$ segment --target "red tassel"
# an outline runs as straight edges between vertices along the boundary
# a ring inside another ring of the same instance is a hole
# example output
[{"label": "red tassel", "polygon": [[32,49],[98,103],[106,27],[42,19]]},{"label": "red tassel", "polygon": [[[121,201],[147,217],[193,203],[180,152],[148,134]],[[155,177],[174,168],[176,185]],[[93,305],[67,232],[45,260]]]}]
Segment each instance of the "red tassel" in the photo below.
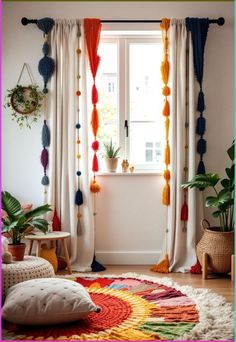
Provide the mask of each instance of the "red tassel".
[{"label": "red tassel", "polygon": [[56,209],[55,208],[53,217],[52,221],[52,225],[53,231],[60,231],[61,229],[61,223],[59,217],[58,217]]},{"label": "red tassel", "polygon": [[98,172],[99,171],[98,160],[96,153],[94,153],[93,161],[92,166],[92,171],[94,172]]},{"label": "red tassel", "polygon": [[200,262],[197,260],[197,263],[195,265],[191,266],[190,271],[190,273],[195,274],[200,274],[202,273],[201,266]]},{"label": "red tassel", "polygon": [[92,113],[92,118],[91,123],[94,136],[95,137],[96,137],[99,125],[99,119],[98,112],[96,106],[94,106]]},{"label": "red tassel", "polygon": [[92,104],[95,105],[98,101],[98,92],[95,84],[93,84],[92,91]]},{"label": "red tassel", "polygon": [[181,221],[188,221],[188,206],[186,202],[184,202],[184,203],[181,210]]}]

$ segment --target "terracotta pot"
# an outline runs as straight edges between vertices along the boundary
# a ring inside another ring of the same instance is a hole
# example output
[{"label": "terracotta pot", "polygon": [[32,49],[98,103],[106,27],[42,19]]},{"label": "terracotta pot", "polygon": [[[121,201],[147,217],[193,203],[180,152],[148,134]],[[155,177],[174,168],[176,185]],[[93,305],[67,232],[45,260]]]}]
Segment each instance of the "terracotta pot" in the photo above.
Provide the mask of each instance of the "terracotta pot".
[{"label": "terracotta pot", "polygon": [[105,160],[106,162],[106,166],[109,172],[116,172],[118,164],[118,158],[106,158]]},{"label": "terracotta pot", "polygon": [[24,259],[24,257],[26,245],[25,243],[21,243],[16,245],[12,244],[8,244],[8,250],[12,255],[13,261],[23,261]]},{"label": "terracotta pot", "polygon": [[[210,227],[208,220],[202,220],[201,224],[204,231],[204,233],[196,248],[197,252],[197,256],[201,265],[202,265],[202,255],[204,252],[208,254],[208,268],[214,273],[226,273],[230,272],[231,268],[231,255],[234,254],[234,231],[226,232],[221,232],[219,227]],[[207,223],[207,228],[205,227]]]}]

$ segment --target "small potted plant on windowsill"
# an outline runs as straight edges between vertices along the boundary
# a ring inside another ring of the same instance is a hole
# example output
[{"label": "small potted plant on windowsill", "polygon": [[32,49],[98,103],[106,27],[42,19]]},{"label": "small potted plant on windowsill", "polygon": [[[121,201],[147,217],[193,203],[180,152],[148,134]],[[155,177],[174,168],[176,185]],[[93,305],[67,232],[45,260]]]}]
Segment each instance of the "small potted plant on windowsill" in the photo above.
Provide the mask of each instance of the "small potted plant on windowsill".
[{"label": "small potted plant on windowsill", "polygon": [[[219,227],[211,227],[208,221],[204,219],[201,223],[204,233],[196,248],[197,252],[197,256],[202,266],[202,256],[205,252],[209,257],[209,265],[212,271],[216,273],[226,273],[230,271],[231,255],[234,254],[234,141],[232,145],[227,151],[227,153],[232,162],[231,166],[225,169],[227,177],[222,179],[218,174],[211,173],[207,174],[198,174],[190,181],[182,185],[183,188],[195,188],[203,190],[207,188],[212,188],[214,192],[215,196],[208,196],[205,200],[205,206],[217,209],[212,213],[213,217],[219,220]],[[219,191],[218,184],[220,182],[222,187]]]},{"label": "small potted plant on windowsill", "polygon": [[2,215],[2,234],[6,235],[13,242],[8,244],[8,249],[11,253],[14,261],[20,261],[24,259],[25,248],[26,244],[21,242],[23,237],[30,232],[36,228],[45,233],[48,231],[49,222],[44,219],[37,217],[42,215],[51,210],[50,206],[47,204],[36,208],[28,212],[24,212],[19,201],[8,192],[2,192],[2,208],[5,212],[5,215]]},{"label": "small potted plant on windowsill", "polygon": [[109,143],[104,143],[104,152],[103,154],[105,158],[106,166],[109,172],[116,172],[118,164],[119,155],[120,149],[120,147],[116,148],[117,147],[113,144],[112,139],[111,139]]}]

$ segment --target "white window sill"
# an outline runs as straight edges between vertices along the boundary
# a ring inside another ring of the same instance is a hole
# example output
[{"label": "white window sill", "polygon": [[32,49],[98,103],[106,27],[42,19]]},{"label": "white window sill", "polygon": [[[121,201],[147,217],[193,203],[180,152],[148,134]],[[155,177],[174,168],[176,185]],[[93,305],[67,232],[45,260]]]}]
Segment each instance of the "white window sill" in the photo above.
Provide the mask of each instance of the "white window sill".
[{"label": "white window sill", "polygon": [[132,173],[130,172],[123,172],[119,171],[115,172],[98,172],[97,174],[98,178],[100,176],[135,176],[162,176],[163,174],[163,172],[161,171],[153,170],[147,171],[149,170],[137,170]]}]

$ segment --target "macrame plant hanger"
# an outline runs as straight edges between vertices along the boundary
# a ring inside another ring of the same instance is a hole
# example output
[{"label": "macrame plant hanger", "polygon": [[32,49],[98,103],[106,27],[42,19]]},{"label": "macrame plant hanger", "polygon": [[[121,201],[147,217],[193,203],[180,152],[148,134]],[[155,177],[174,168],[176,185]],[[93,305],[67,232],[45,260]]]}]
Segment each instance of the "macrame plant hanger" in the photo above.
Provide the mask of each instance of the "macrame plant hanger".
[{"label": "macrame plant hanger", "polygon": [[[170,179],[170,172],[169,168],[170,162],[170,149],[169,142],[170,108],[168,97],[170,94],[170,87],[168,86],[169,76],[169,67],[168,44],[168,32],[170,24],[170,19],[164,18],[163,17],[160,27],[162,31],[162,35],[164,55],[164,59],[161,64],[161,71],[162,79],[164,86],[162,90],[162,94],[164,97],[164,105],[162,113],[165,118],[165,138],[166,142],[164,156],[165,169],[164,172],[165,185],[163,189],[162,196],[162,202],[167,208],[166,212],[168,213],[168,207],[170,203],[170,187],[169,183]],[[165,255],[164,259],[157,264],[151,267],[151,271],[162,273],[168,273],[169,271],[168,242],[167,244],[168,238],[168,228],[166,228],[165,233]]]}]

